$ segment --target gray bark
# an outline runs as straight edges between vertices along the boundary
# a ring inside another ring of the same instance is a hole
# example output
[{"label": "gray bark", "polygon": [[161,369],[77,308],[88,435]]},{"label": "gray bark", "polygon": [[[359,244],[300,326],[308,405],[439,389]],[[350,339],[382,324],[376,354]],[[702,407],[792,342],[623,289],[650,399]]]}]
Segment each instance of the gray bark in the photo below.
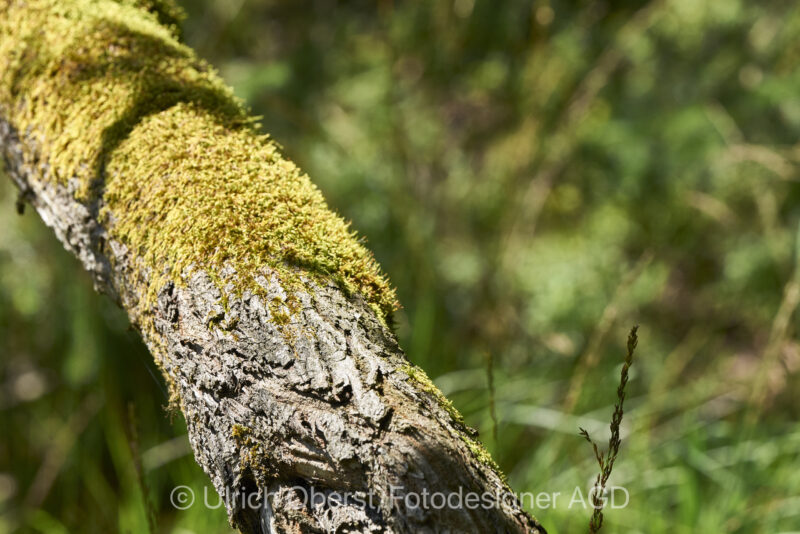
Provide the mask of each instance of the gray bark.
[{"label": "gray bark", "polygon": [[[315,288],[313,293],[295,295],[302,304],[286,326],[277,326],[266,303],[287,298],[275,275],[262,278],[266,299],[246,292],[240,297],[228,286],[228,308],[220,307],[221,292],[203,271],[187,271],[185,285],[168,284],[159,292],[154,334],[143,333],[144,340],[178,391],[195,457],[222,496],[226,496],[230,522],[245,533],[314,532],[379,532],[384,533],[453,532],[546,532],[524,511],[494,468],[478,459],[465,436],[472,431],[453,419],[434,394],[407,375],[408,364],[393,335],[359,297],[346,297],[335,284]],[[132,279],[133,252],[112,239],[98,217],[102,199],[86,205],[76,200],[74,191],[49,179],[46,161],[31,165],[24,163],[22,140],[11,124],[0,118],[0,142],[8,173],[21,193],[92,276],[98,290],[108,294],[127,310],[134,310],[142,284]],[[432,494],[466,496],[471,493],[485,500],[476,508],[437,506]],[[428,494],[430,507],[415,506],[415,496]]]}]

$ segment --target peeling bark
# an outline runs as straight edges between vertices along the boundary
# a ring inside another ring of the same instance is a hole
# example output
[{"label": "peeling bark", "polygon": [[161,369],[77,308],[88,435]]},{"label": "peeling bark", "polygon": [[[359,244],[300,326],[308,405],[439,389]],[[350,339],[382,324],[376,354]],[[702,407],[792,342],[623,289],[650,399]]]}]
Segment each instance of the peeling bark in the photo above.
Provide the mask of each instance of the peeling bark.
[{"label": "peeling bark", "polygon": [[[364,299],[298,271],[309,291],[287,290],[267,267],[259,283],[265,292],[238,291],[232,283],[221,289],[203,269],[185,269],[182,283],[165,283],[152,307],[142,311],[142,272],[133,268],[137,263],[136,252],[110,237],[108,223],[99,217],[104,202],[101,194],[87,200],[76,193],[81,184],[73,180],[64,185],[50,178],[48,162],[29,157],[38,151],[34,140],[19,133],[6,117],[0,116],[0,144],[9,176],[46,223],[92,275],[97,289],[115,299],[128,313],[171,384],[187,422],[194,456],[225,500],[231,523],[245,533],[314,532],[379,532],[383,533],[466,532],[546,532],[526,513],[494,467],[477,448],[474,432],[455,419],[436,393],[408,373],[409,365],[395,338]],[[417,496],[473,495],[482,498],[480,506],[413,506]],[[147,314],[149,327],[143,326],[142,313]],[[102,171],[96,180],[102,190]]]}]

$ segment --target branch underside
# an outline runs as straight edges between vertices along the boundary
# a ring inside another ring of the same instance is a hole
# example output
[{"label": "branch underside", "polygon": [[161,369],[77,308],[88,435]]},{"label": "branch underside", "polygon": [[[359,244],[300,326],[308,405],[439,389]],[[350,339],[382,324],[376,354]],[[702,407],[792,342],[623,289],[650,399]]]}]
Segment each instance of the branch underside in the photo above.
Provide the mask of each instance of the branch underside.
[{"label": "branch underside", "polygon": [[[109,238],[108,228],[99,218],[102,196],[89,202],[76,200],[74,188],[49,181],[47,162],[28,163],[23,151],[36,151],[0,116],[0,142],[10,177],[67,249],[75,254],[94,278],[97,289],[108,294],[127,310],[179,399],[195,457],[225,500],[231,522],[244,533],[311,532],[545,532],[538,523],[526,513],[493,467],[476,454],[468,430],[443,407],[435,394],[407,374],[408,364],[395,339],[362,298],[346,296],[335,284],[324,285],[306,280],[307,292],[288,292],[267,269],[260,282],[264,294],[240,293],[231,283],[221,291],[205,271],[186,269],[182,283],[166,283],[159,292],[155,305],[141,313],[140,280],[134,280],[136,256],[126,246]],[[481,506],[415,506],[418,495],[481,495]],[[154,328],[143,328],[140,314],[147,313]]]}]

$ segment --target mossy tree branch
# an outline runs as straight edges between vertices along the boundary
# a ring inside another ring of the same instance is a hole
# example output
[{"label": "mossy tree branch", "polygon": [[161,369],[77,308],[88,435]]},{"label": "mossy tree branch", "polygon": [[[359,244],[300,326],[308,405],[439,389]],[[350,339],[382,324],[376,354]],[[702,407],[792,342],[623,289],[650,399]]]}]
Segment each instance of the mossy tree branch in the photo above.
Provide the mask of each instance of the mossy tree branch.
[{"label": "mossy tree branch", "polygon": [[[8,173],[28,201],[92,275],[98,288],[113,297],[126,311],[156,359],[186,420],[195,457],[221,494],[226,495],[230,521],[243,532],[545,532],[521,507],[474,435],[422,371],[408,364],[388,326],[395,303],[394,293],[369,254],[341,219],[330,212],[313,184],[265,138],[212,69],[176,40],[176,28],[161,25],[179,16],[159,2],[92,0],[0,0],[0,142]],[[404,496],[425,493],[489,495],[490,506],[414,508]],[[303,492],[329,497],[315,503],[303,499]]]}]

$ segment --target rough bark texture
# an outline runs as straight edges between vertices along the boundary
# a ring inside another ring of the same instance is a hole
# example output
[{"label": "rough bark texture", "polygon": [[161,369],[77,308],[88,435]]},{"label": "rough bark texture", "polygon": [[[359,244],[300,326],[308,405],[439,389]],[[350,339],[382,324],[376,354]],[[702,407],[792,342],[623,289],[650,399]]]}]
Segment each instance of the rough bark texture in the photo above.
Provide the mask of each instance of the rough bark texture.
[{"label": "rough bark texture", "polygon": [[[363,298],[347,294],[336,284],[301,274],[305,290],[282,288],[281,277],[266,267],[258,281],[263,291],[239,291],[232,284],[221,288],[204,269],[185,269],[182,283],[167,282],[159,289],[157,301],[142,311],[145,271],[135,268],[138,253],[112,237],[108,220],[99,216],[104,206],[103,195],[81,196],[79,180],[54,180],[48,160],[39,158],[39,141],[4,116],[0,105],[0,145],[8,173],[24,197],[93,276],[97,288],[113,297],[129,314],[174,389],[187,422],[194,455],[226,501],[231,522],[244,533],[318,532],[499,532],[544,532],[540,525],[522,509],[469,429],[458,420],[439,395],[407,362],[392,333]],[[432,496],[473,495],[481,499],[479,506],[441,506]],[[105,172],[100,168],[92,186],[102,191]],[[415,506],[416,496],[427,496],[430,507]]]}]

